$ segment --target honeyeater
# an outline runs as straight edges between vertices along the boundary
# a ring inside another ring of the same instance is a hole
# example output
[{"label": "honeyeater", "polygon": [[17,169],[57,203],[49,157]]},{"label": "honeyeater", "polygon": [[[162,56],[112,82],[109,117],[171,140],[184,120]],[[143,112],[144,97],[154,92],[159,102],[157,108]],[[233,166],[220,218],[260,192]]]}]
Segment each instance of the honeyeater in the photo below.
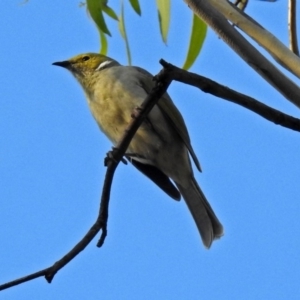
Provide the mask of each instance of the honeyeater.
[{"label": "honeyeater", "polygon": [[[190,157],[192,158],[198,170],[200,171],[200,164],[192,148],[188,132],[182,116],[166,92],[151,111],[134,136],[125,154],[126,158],[140,171],[149,178],[173,199],[179,200],[182,195],[195,221],[204,245],[209,248],[214,240],[223,235],[223,228],[199,186],[194,177]],[[53,65],[64,67],[71,72],[81,85],[85,93],[90,110],[99,127],[114,145],[119,141],[130,121],[133,110],[140,105],[154,86],[152,75],[142,68],[130,66],[123,66],[113,59],[103,55],[94,53],[87,53],[78,55],[68,60],[53,63]]]}]

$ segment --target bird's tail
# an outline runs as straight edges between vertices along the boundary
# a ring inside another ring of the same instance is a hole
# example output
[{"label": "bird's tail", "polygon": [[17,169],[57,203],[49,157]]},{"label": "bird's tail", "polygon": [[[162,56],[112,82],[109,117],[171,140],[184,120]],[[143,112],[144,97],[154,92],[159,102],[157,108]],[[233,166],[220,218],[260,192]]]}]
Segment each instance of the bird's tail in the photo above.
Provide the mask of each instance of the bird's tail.
[{"label": "bird's tail", "polygon": [[176,184],[186,203],[194,219],[202,239],[203,243],[209,249],[214,239],[220,238],[223,234],[223,227],[216,216],[207,200],[205,196],[201,190],[195,179],[193,179],[188,187],[184,187],[176,183]]}]

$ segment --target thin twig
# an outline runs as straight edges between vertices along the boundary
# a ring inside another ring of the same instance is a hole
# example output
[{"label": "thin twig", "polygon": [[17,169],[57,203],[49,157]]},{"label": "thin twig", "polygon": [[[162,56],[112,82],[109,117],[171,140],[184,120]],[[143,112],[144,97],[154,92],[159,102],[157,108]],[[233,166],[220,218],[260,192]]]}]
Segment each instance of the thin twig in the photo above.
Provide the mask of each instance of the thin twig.
[{"label": "thin twig", "polygon": [[299,51],[297,37],[296,14],[296,0],[289,0],[288,11],[288,21],[289,41],[289,46],[292,52],[299,56]]},{"label": "thin twig", "polygon": [[258,101],[253,98],[235,91],[216,82],[207,78],[194,73],[188,72],[172,65],[162,60],[159,62],[169,71],[169,75],[173,80],[177,81],[194,86],[200,89],[205,93],[209,93],[215,96],[229,101],[237,104],[254,112],[264,118],[276,124],[296,131],[300,131],[300,120],[277,110],[266,105]]},{"label": "thin twig", "polygon": [[146,98],[140,107],[135,109],[135,111],[132,116],[133,117],[122,138],[115,148],[109,152],[105,160],[107,170],[104,182],[99,213],[98,217],[95,223],[81,240],[79,243],[64,256],[50,267],[23,277],[4,284],[0,286],[0,291],[17,285],[34,279],[40,277],[45,276],[46,279],[50,284],[56,273],[61,269],[80,253],[92,240],[101,229],[102,233],[97,245],[99,248],[103,245],[107,232],[107,224],[109,200],[112,182],[114,173],[126,150],[132,138],[143,120],[166,91],[172,79],[165,79],[167,78],[165,70],[163,70],[155,77],[156,85]]},{"label": "thin twig", "polygon": [[109,152],[105,160],[105,165],[107,166],[107,170],[104,182],[99,213],[97,220],[87,233],[77,245],[64,256],[50,267],[23,277],[4,284],[0,286],[0,291],[37,278],[44,276],[49,283],[53,280],[55,274],[80,253],[92,240],[102,229],[102,234],[96,246],[100,247],[103,245],[107,232],[108,209],[111,187],[114,173],[136,131],[153,107],[166,91],[172,80],[179,81],[199,88],[203,91],[240,105],[258,114],[268,120],[285,127],[298,131],[300,131],[300,120],[287,115],[272,108],[250,97],[237,92],[219,84],[207,78],[178,68],[162,60],[159,61],[165,68],[155,77],[156,85],[146,98],[140,107],[136,108],[132,115],[132,119],[125,132],[122,138],[114,149]]}]

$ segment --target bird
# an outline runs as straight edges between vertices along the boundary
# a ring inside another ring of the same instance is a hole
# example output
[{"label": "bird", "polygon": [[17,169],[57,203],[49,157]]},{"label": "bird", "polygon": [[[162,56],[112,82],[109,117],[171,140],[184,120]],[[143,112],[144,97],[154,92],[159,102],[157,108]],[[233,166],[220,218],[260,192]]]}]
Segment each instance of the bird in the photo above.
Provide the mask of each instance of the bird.
[{"label": "bird", "polygon": [[[182,195],[195,222],[205,247],[210,248],[214,240],[219,238],[224,234],[222,225],[218,219],[194,177],[191,160],[193,160],[197,169],[201,171],[200,164],[191,145],[190,138],[183,117],[166,92],[150,112],[137,131],[130,143],[125,153],[126,159],[137,169],[151,180],[168,195],[175,200],[180,200]],[[53,65],[62,67],[70,71],[83,88],[90,110],[100,129],[115,146],[119,141],[131,119],[133,110],[139,107],[154,86],[153,76],[147,71],[139,67],[129,66],[124,66],[108,56],[96,53],[83,53],[64,61],[54,62]]]}]

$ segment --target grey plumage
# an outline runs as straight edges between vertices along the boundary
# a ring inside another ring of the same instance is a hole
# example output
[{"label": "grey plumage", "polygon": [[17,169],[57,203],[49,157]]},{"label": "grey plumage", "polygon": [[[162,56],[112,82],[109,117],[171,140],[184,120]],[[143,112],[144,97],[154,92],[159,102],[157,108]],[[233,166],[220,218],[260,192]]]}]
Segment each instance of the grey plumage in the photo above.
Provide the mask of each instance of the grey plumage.
[{"label": "grey plumage", "polygon": [[[189,153],[197,168],[201,171],[199,162],[191,145],[189,135],[183,119],[180,113],[166,92],[137,131],[126,152],[126,156],[133,165],[155,183],[171,197],[178,201],[182,195],[194,219],[204,244],[208,249],[211,245],[213,240],[223,235],[223,228],[194,178]],[[99,54],[88,53],[88,54],[79,55],[67,61],[61,62],[55,64],[66,68],[72,72],[84,89],[90,109],[100,128],[113,143],[117,143],[124,132],[130,120],[133,109],[141,104],[154,85],[151,74],[141,68],[123,66],[111,59]]]}]

